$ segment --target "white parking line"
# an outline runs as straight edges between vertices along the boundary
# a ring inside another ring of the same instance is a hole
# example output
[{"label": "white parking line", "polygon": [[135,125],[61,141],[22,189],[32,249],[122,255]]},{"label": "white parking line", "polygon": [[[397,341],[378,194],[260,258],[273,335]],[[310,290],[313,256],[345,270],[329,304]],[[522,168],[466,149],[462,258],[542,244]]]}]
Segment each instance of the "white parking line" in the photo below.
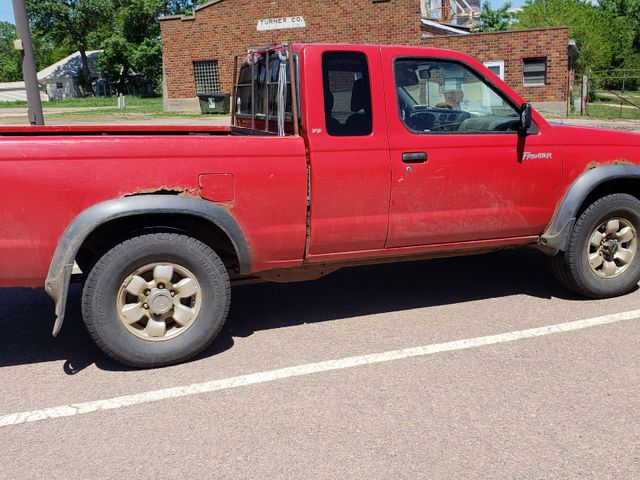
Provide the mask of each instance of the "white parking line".
[{"label": "white parking line", "polygon": [[0,416],[0,427],[12,426],[31,422],[85,414],[98,411],[118,409],[125,407],[223,390],[323,372],[345,369],[354,367],[434,354],[439,353],[473,348],[583,329],[612,323],[640,318],[640,310],[631,311],[523,330],[409,348],[300,365],[188,385],[99,400],[8,414]]}]

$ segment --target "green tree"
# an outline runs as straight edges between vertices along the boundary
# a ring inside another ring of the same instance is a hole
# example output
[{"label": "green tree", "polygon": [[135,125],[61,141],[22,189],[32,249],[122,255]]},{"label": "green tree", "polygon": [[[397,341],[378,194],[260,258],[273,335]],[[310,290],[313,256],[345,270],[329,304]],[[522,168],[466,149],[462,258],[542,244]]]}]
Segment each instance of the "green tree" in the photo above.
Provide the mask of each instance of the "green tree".
[{"label": "green tree", "polygon": [[210,0],[165,0],[163,7],[163,14],[167,15],[188,14],[196,7],[200,4],[205,3]]},{"label": "green tree", "polygon": [[49,38],[34,34],[32,36],[35,58],[38,71],[43,69],[75,52],[77,50],[71,46],[54,42]]},{"label": "green tree", "polygon": [[[19,51],[15,50],[13,42],[17,38],[16,29],[14,25],[8,22],[0,22],[0,82],[15,81],[22,81],[22,71]],[[39,71],[71,53],[62,47],[56,45],[44,38],[33,34],[32,37],[37,67]]]},{"label": "green tree", "polygon": [[105,40],[102,45],[104,51],[100,58],[98,65],[102,71],[109,74],[111,78],[117,79],[121,90],[129,74],[133,70],[146,83],[155,87],[160,83],[162,72],[162,50],[159,17],[165,15],[186,14],[191,12],[193,8],[205,0],[113,0],[114,16],[113,28],[110,37]]},{"label": "green tree", "polygon": [[20,81],[22,76],[21,70],[20,55],[14,48],[13,42],[16,38],[16,30],[14,25],[8,22],[0,22],[0,82]]},{"label": "green tree", "polygon": [[143,41],[135,50],[132,55],[131,62],[133,69],[141,78],[144,82],[150,85],[157,86],[162,76],[162,45],[160,40],[156,38],[148,38]]},{"label": "green tree", "polygon": [[600,7],[605,13],[615,16],[618,23],[631,25],[631,32],[625,30],[622,34],[622,38],[632,37],[631,43],[632,49],[623,49],[621,53],[617,55],[618,59],[616,66],[621,66],[628,69],[640,69],[640,0],[600,0]]},{"label": "green tree", "polygon": [[120,91],[123,91],[123,87],[131,67],[131,63],[130,59],[135,48],[119,33],[115,33],[107,39],[101,45],[103,51],[99,57],[97,63],[98,68],[103,75],[107,75],[111,80],[118,80],[120,87]]},{"label": "green tree", "polygon": [[102,38],[106,36],[111,26],[113,17],[113,2],[106,0],[28,0],[27,5],[30,21],[35,33],[59,45],[72,48],[80,52],[82,63],[82,70],[86,91],[92,93],[90,69],[86,53],[90,48],[99,44]]},{"label": "green tree", "polygon": [[512,4],[509,2],[505,2],[502,7],[494,10],[488,1],[485,1],[482,5],[479,24],[474,29],[474,31],[487,32],[492,32],[508,30],[512,24],[513,18],[513,14],[511,11]]},{"label": "green tree", "polygon": [[630,20],[634,30],[634,47],[636,50],[640,50],[640,0],[600,0],[599,4],[603,11],[610,13],[619,17],[624,17]]},{"label": "green tree", "polygon": [[521,11],[517,13],[514,28],[537,28],[559,26],[568,26],[570,30],[570,37],[575,40],[578,48],[578,55],[577,66],[579,71],[598,70],[604,70],[617,67],[625,64],[627,58],[634,55],[633,42],[633,26],[628,18],[618,16],[587,3],[577,0],[528,0]]}]

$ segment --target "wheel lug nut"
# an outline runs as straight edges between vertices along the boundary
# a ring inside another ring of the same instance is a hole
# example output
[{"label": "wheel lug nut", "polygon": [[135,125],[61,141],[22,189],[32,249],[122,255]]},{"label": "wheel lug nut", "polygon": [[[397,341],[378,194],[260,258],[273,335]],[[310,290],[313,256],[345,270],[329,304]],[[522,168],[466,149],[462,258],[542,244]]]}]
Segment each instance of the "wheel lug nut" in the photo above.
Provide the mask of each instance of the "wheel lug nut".
[{"label": "wheel lug nut", "polygon": [[172,298],[173,297],[177,294],[173,291],[171,293]]},{"label": "wheel lug nut", "polygon": [[165,288],[164,284],[158,284],[158,288],[160,289],[164,289]]},{"label": "wheel lug nut", "polygon": [[144,294],[148,296],[151,292],[149,289],[146,289],[144,292]]},{"label": "wheel lug nut", "polygon": [[149,307],[150,306],[146,303],[145,303],[142,305],[144,309],[148,309]]}]

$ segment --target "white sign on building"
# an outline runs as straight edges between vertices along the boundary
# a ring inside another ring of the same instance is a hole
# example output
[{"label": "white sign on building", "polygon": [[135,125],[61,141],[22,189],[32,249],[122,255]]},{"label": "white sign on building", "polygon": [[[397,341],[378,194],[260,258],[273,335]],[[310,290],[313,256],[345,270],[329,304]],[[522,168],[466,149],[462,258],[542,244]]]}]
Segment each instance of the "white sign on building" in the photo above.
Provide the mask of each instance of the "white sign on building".
[{"label": "white sign on building", "polygon": [[266,19],[262,19],[258,20],[257,27],[257,31],[266,31],[283,29],[300,28],[306,28],[306,23],[303,16],[293,16],[291,17],[274,18]]}]

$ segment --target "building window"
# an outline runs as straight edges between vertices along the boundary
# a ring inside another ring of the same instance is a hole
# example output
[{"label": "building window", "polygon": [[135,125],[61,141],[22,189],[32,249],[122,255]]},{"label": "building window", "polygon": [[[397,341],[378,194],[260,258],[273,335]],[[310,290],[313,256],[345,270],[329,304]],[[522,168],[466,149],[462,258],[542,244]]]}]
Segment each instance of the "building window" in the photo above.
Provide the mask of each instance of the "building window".
[{"label": "building window", "polygon": [[499,60],[495,61],[488,61],[482,62],[485,66],[502,80],[504,80],[504,61],[502,60]]},{"label": "building window", "polygon": [[62,82],[58,82],[56,83],[56,87],[58,90],[62,90],[64,87],[63,88],[63,84]]},{"label": "building window", "polygon": [[218,60],[208,60],[206,61],[193,61],[196,92],[197,95],[215,92],[220,92],[220,78],[218,64]]},{"label": "building window", "polygon": [[523,59],[523,84],[526,86],[540,86],[545,85],[546,81],[547,60],[546,57],[540,57],[536,58],[527,58]]}]

